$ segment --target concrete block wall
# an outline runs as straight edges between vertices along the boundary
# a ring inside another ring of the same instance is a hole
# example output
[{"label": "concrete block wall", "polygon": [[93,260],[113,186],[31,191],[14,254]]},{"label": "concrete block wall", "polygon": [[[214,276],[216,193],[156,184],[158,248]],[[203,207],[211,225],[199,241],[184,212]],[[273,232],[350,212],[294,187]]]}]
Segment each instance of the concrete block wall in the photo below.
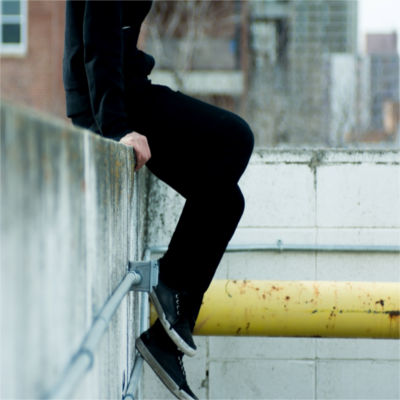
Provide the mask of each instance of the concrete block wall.
[{"label": "concrete block wall", "polygon": [[[254,153],[249,166],[240,183],[246,199],[246,210],[231,243],[241,244],[274,243],[279,240],[289,244],[400,245],[400,151],[363,151],[336,149],[299,149],[295,150],[259,150]],[[202,398],[211,399],[400,399],[400,340],[232,337],[194,337],[200,350],[199,356],[184,359],[190,386]],[[217,279],[337,280],[344,281],[400,281],[400,257],[398,253],[368,253],[280,252],[226,253],[216,274]],[[174,192],[152,177],[149,195],[149,245],[167,244],[184,201]],[[146,366],[143,384],[144,399],[167,399],[171,396],[163,387],[150,369]]]},{"label": "concrete block wall", "polygon": [[[125,147],[95,135],[30,111],[1,103],[1,258],[0,323],[1,327],[0,364],[0,399],[37,399],[53,387],[73,355],[78,349],[99,310],[126,274],[128,259],[138,259],[142,256],[144,215],[140,211],[141,204],[135,198],[132,152]],[[99,343],[93,367],[76,389],[74,397],[87,399],[120,398],[127,383],[134,359],[134,342],[138,327],[137,302],[136,295],[131,293],[122,302],[107,331]],[[139,198],[143,206],[146,197]]]}]

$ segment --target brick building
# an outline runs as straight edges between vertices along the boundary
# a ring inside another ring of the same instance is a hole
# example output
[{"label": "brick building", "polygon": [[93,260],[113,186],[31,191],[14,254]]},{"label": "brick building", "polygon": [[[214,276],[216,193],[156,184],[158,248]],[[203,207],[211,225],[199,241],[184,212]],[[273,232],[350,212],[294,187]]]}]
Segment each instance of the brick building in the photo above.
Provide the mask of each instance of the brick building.
[{"label": "brick building", "polygon": [[[155,56],[156,64],[150,77],[153,83],[161,83],[173,87],[180,87],[184,92],[231,109],[238,112],[242,109],[245,99],[247,62],[246,37],[246,1],[212,2],[202,0],[196,1],[154,1],[150,12],[143,24],[137,47]],[[65,118],[65,103],[62,79],[62,62],[64,35],[65,2],[50,0],[31,1],[23,0],[0,0],[1,13],[0,42],[0,97]],[[190,36],[189,49],[183,56],[190,59],[189,63],[179,64],[179,54],[185,35],[198,29],[205,33],[201,38]],[[173,11],[178,17],[180,27],[187,25],[186,32],[183,28],[168,33],[168,17]],[[224,15],[225,24],[210,23],[214,14]],[[163,39],[157,41],[153,33],[159,28],[163,33]],[[189,8],[194,5],[194,18],[189,19]],[[181,6],[181,15],[175,11]],[[160,46],[165,50],[159,52]],[[161,28],[158,24],[161,18]],[[166,59],[165,54],[171,55]]]},{"label": "brick building", "polygon": [[51,113],[61,117],[65,116],[65,108],[64,91],[62,81],[62,58],[64,34],[64,17],[65,3],[61,1],[28,1],[24,0],[10,1],[0,0],[2,11],[1,18],[2,32],[0,54],[0,90],[1,98],[7,99]]}]

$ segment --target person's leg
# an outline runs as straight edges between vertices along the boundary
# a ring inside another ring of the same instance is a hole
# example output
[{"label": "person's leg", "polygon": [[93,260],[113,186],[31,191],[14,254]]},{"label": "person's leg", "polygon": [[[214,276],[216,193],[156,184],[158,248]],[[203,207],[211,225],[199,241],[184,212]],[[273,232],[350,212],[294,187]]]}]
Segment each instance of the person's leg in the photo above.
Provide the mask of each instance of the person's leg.
[{"label": "person's leg", "polygon": [[151,160],[146,164],[153,173],[180,193],[186,198],[186,203],[166,253],[160,261],[160,278],[173,288],[188,291],[192,296],[192,317],[196,318],[201,299],[213,276],[228,243],[236,228],[244,208],[244,199],[237,183],[246,167],[253,148],[253,135],[247,123],[236,114],[160,85],[152,85],[143,103],[134,105],[131,111],[132,120],[138,132],[147,136],[152,154]]},{"label": "person's leg", "polygon": [[[235,185],[219,192],[215,190],[209,199],[203,197],[187,201],[169,247],[170,253],[166,257],[179,251],[180,257],[185,258],[187,267],[184,271],[178,270],[180,263],[166,259],[168,267],[164,272],[173,276],[179,276],[179,283],[183,288],[186,282],[190,282],[186,285],[189,289],[191,302],[190,306],[191,312],[191,329],[193,329],[202,301],[203,295],[209,286],[226,248],[236,228],[244,210],[244,199],[239,187]],[[193,241],[187,244],[183,251],[180,251],[180,244],[185,241],[185,236],[189,229],[189,225],[193,223],[197,227]]]},{"label": "person's leg", "polygon": [[[244,199],[237,183],[246,167],[253,148],[254,141],[252,131],[246,122],[236,114],[160,85],[150,85],[146,91],[128,100],[127,109],[132,125],[132,129],[144,134],[148,139],[152,157],[146,165],[153,173],[185,197],[186,203],[166,253],[160,261],[160,278],[173,288],[189,292],[191,296],[192,319],[196,319],[202,297],[212,278],[228,243],[236,228],[244,208]],[[94,130],[95,124],[92,117],[82,116],[72,121],[76,124]]]},{"label": "person's leg", "polygon": [[[135,340],[135,346],[141,355],[170,391],[179,399],[192,400],[196,400],[197,398],[190,388],[188,384],[182,359],[184,354],[171,339],[167,332],[158,318],[151,328],[144,332]],[[93,131],[99,133],[93,117],[90,113],[82,113],[78,115],[74,115],[71,119],[73,124]],[[188,336],[191,338],[190,330],[187,328]],[[193,348],[196,349],[193,340],[191,339]],[[188,320],[184,321],[188,325]]]}]

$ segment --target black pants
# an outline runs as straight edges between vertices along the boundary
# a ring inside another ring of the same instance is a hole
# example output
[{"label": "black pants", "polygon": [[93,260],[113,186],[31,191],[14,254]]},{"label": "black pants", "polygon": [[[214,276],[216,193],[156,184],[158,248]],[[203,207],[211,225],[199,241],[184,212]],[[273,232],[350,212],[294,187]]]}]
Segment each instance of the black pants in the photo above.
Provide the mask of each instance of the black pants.
[{"label": "black pants", "polygon": [[[129,116],[133,129],[147,137],[152,156],[147,165],[151,172],[178,192],[186,199],[185,205],[167,251],[160,261],[160,278],[173,288],[188,291],[191,300],[189,306],[193,324],[197,317],[203,296],[211,281],[228,243],[236,228],[244,210],[244,198],[238,186],[238,182],[247,165],[254,146],[254,137],[249,125],[239,116],[231,112],[192,97],[163,85],[152,84],[139,96],[130,98],[127,102]],[[93,121],[89,115],[71,119],[74,124],[93,129]]]}]

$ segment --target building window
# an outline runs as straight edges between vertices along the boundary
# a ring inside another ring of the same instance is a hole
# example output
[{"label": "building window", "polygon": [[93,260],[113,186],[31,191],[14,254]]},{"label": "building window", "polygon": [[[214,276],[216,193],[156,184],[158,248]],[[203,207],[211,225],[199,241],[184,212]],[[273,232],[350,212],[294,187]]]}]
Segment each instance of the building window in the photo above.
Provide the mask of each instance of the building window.
[{"label": "building window", "polygon": [[25,55],[27,48],[27,0],[0,0],[0,54],[5,55]]}]

